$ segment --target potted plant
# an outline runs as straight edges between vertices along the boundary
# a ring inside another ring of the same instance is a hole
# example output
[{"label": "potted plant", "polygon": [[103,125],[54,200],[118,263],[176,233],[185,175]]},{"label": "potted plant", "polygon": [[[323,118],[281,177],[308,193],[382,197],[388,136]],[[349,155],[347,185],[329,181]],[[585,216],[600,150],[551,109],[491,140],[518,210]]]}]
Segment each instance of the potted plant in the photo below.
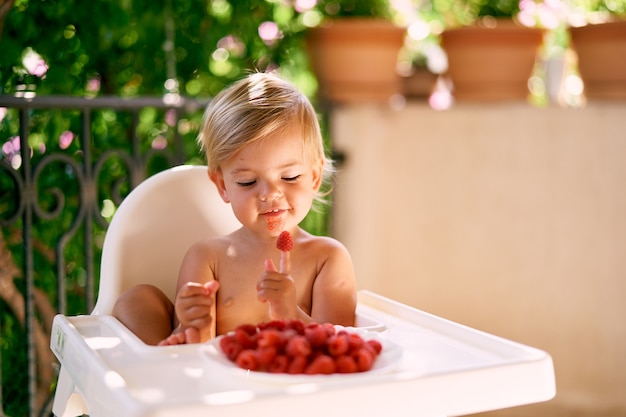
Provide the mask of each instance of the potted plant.
[{"label": "potted plant", "polygon": [[319,98],[335,103],[374,102],[388,101],[393,95],[401,93],[400,78],[396,70],[398,55],[404,41],[406,30],[394,21],[394,10],[387,0],[320,0],[312,11],[319,17],[305,35],[312,67],[319,81]]},{"label": "potted plant", "polygon": [[426,40],[422,39],[411,39],[409,34],[404,52],[400,59],[400,70],[402,82],[403,93],[406,98],[413,99],[428,99],[435,90],[439,76],[443,69],[441,63],[446,61],[444,55],[437,41]]},{"label": "potted plant", "polygon": [[448,57],[448,69],[446,74],[453,86],[452,93],[456,100],[488,101],[499,100],[524,100],[529,96],[528,81],[533,71],[538,52],[543,40],[544,29],[522,25],[518,17],[521,9],[519,0],[432,0],[432,7],[445,29],[441,34],[441,44]]},{"label": "potted plant", "polygon": [[578,56],[578,69],[584,84],[585,97],[590,100],[621,99],[626,99],[626,62],[623,58],[626,54],[626,0],[572,0],[573,11],[570,21],[570,30],[572,45]]}]

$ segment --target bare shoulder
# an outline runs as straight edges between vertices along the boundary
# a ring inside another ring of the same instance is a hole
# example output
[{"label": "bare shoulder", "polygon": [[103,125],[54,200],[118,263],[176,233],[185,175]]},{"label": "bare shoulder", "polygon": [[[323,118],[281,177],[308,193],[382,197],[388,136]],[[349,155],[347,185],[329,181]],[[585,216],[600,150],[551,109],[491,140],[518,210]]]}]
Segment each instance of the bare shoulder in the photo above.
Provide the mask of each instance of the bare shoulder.
[{"label": "bare shoulder", "polygon": [[206,260],[217,259],[228,251],[228,249],[232,244],[232,236],[228,235],[223,236],[209,237],[197,241],[189,247],[186,253],[186,257],[201,258]]},{"label": "bare shoulder", "polygon": [[190,281],[201,282],[205,282],[212,279],[216,279],[216,273],[218,266],[225,257],[231,244],[232,238],[228,235],[226,236],[205,238],[198,241],[191,245],[188,249],[181,264],[179,275],[179,285],[184,282]]},{"label": "bare shoulder", "polygon": [[356,279],[351,257],[346,247],[339,241],[331,237],[310,236],[307,243],[307,247],[303,247],[308,257],[314,252],[317,262],[317,270],[312,289],[312,299],[311,316],[315,322],[328,322],[345,325],[354,325],[356,302]]},{"label": "bare shoulder", "polygon": [[326,236],[316,236],[305,232],[297,242],[304,249],[309,253],[313,253],[319,255],[325,255],[329,257],[341,256],[342,257],[350,257],[348,250],[339,240]]},{"label": "bare shoulder", "polygon": [[315,260],[318,281],[321,277],[323,282],[327,279],[346,279],[354,275],[351,255],[343,243],[331,237],[311,235],[305,232],[302,237],[302,242],[300,248],[302,256],[309,260]]}]

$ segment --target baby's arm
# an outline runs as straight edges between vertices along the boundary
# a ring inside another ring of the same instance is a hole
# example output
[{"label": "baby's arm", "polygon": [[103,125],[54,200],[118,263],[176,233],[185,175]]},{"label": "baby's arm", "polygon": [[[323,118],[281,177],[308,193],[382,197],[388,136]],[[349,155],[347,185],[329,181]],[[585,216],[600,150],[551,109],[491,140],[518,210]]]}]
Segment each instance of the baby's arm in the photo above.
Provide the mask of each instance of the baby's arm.
[{"label": "baby's arm", "polygon": [[180,269],[175,304],[175,330],[170,336],[159,344],[164,345],[203,342],[215,337],[216,331],[215,321],[216,307],[216,294],[219,284],[215,279],[211,265],[211,252],[205,243],[199,243],[191,247],[184,258]]},{"label": "baby's arm", "polygon": [[327,322],[347,326],[355,326],[355,313],[357,300],[356,293],[356,280],[352,260],[346,248],[338,241],[328,238],[328,256],[315,280],[313,288],[312,299],[311,317],[314,321],[322,323]]}]

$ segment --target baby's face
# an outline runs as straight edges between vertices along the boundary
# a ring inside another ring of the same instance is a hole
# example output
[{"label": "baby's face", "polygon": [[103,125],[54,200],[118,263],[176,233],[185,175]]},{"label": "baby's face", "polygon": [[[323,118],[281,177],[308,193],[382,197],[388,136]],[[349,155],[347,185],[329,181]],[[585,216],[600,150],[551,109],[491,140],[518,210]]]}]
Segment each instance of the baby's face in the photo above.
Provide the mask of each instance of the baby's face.
[{"label": "baby's face", "polygon": [[310,209],[313,199],[321,184],[321,161],[312,161],[306,157],[300,130],[295,129],[292,131],[282,132],[245,147],[222,165],[221,175],[223,182],[223,197],[231,203],[234,213],[242,224],[258,233],[276,237],[283,230],[291,230],[302,221]]}]

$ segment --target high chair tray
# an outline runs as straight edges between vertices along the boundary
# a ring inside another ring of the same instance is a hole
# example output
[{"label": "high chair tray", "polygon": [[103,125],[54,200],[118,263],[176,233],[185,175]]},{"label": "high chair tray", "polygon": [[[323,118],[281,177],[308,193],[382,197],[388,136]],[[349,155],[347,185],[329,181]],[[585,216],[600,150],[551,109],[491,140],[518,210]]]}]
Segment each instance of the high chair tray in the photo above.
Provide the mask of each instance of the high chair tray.
[{"label": "high chair tray", "polygon": [[379,332],[376,336],[393,348],[392,365],[380,370],[353,375],[314,376],[309,379],[301,375],[290,381],[288,374],[277,379],[258,377],[242,378],[240,373],[229,370],[224,363],[207,355],[208,344],[157,347],[145,345],[112,316],[55,316],[50,346],[93,417],[144,416],[280,416],[381,416],[392,412],[394,416],[455,416],[550,400],[556,393],[552,359],[546,352],[482,332],[429,314],[367,291],[358,293],[357,323],[359,332]]}]

